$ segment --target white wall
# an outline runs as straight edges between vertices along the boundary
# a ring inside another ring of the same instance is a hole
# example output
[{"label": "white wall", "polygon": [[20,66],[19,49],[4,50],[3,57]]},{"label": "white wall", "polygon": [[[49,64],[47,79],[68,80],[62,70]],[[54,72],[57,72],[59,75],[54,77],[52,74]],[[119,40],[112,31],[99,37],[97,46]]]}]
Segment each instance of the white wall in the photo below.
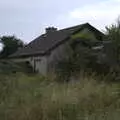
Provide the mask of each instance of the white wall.
[{"label": "white wall", "polygon": [[22,58],[18,58],[12,59],[12,61],[17,62],[29,62],[30,64],[33,68],[33,70],[34,70],[43,75],[46,75],[47,73],[47,57],[45,56],[30,56],[32,57]]},{"label": "white wall", "polygon": [[30,60],[30,64],[33,66],[34,70],[43,75],[46,75],[47,73],[47,57],[45,56],[40,57],[42,56],[37,56],[35,57],[31,57]]}]

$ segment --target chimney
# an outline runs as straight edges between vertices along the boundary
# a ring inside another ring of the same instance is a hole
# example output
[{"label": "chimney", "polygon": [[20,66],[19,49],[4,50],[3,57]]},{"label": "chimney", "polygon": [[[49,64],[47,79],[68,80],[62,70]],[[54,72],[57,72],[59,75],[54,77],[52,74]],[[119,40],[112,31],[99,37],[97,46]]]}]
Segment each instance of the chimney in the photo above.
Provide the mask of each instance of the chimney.
[{"label": "chimney", "polygon": [[52,33],[58,30],[57,29],[57,28],[52,27],[48,27],[47,29],[46,27],[46,33]]}]

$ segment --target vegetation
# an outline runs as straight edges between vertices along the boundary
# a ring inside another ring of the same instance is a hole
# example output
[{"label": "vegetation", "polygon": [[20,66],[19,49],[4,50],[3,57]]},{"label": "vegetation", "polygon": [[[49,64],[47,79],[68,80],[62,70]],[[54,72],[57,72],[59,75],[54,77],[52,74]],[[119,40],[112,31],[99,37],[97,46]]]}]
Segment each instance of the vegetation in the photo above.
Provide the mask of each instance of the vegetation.
[{"label": "vegetation", "polygon": [[79,81],[66,83],[57,83],[55,79],[46,78],[39,76],[38,75],[29,77],[23,74],[12,74],[14,75],[6,76],[1,76],[0,79],[0,119],[3,120],[58,120],[87,120],[85,119],[92,120],[118,120],[120,117],[120,84],[100,82],[95,79],[94,77],[88,76],[86,77],[81,74],[79,78]]},{"label": "vegetation", "polygon": [[116,24],[112,24],[111,26],[107,26],[106,28],[107,40],[108,40],[112,41],[114,54],[116,59],[117,59],[118,64],[119,64],[120,58],[120,19],[118,19]]},{"label": "vegetation", "polygon": [[3,49],[0,54],[0,57],[5,58],[17,51],[19,48],[24,46],[24,43],[19,39],[14,36],[3,36],[0,38],[0,42],[3,46]]},{"label": "vegetation", "polygon": [[79,33],[75,34],[71,36],[71,39],[78,39],[83,38],[93,40],[97,40],[94,34],[88,30],[87,29]]},{"label": "vegetation", "polygon": [[[89,74],[95,73],[95,74],[99,75],[103,75],[112,74],[112,80],[116,80],[116,78],[120,78],[119,75],[120,77],[120,20],[118,20],[116,24],[112,24],[111,26],[106,27],[106,36],[104,39],[104,41],[109,41],[106,46],[103,42],[102,45],[105,46],[101,49],[94,49],[92,48],[96,47],[97,40],[91,34],[91,33],[84,31],[83,33],[79,33],[72,36],[71,37],[70,47],[66,47],[66,51],[68,52],[67,56],[64,60],[60,61],[56,67],[57,68],[56,71],[62,80],[69,80],[70,77],[74,75],[79,74],[80,71],[85,71]],[[82,40],[80,39],[82,36]],[[92,41],[89,40],[93,39],[92,40]],[[97,45],[100,46],[100,44]],[[114,76],[113,74],[114,71]]]},{"label": "vegetation", "polygon": [[98,41],[91,41],[88,39],[82,38],[82,40],[76,39],[71,39],[71,42],[69,44],[70,47],[66,47],[67,55],[67,57],[60,61],[59,62],[56,67],[56,72],[63,80],[70,79],[68,78],[74,75],[80,73],[80,71],[85,71],[91,74],[94,72],[94,73],[99,74],[108,74],[109,72],[110,66],[106,63],[105,62],[103,57],[102,59],[103,50],[99,49],[92,49],[97,46],[96,45]]},{"label": "vegetation", "polygon": [[88,47],[81,45],[82,46],[77,48],[77,45],[75,48],[77,49],[71,48],[73,47],[69,48],[69,50],[68,57],[58,63],[56,70],[57,74],[64,80],[68,79],[68,77],[70,77],[76,74],[79,74],[81,70],[82,71],[91,71],[92,73],[92,68],[95,66],[92,66],[96,64],[96,68],[97,66],[97,61],[96,63],[97,55],[95,55],[95,52],[94,52]]}]

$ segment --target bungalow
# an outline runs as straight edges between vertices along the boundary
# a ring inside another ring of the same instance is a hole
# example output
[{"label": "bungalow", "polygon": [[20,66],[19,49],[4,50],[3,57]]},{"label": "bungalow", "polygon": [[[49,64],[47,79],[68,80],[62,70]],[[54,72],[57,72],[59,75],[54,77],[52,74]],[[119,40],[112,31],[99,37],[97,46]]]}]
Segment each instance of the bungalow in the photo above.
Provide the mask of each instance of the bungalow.
[{"label": "bungalow", "polygon": [[98,30],[88,23],[84,23],[86,24],[83,24],[59,30],[56,29],[58,28],[50,27],[46,28],[46,33],[41,35],[31,42],[26,46],[25,47],[20,49],[10,56],[11,59],[17,62],[29,62],[33,69],[43,75],[46,75],[52,71],[54,71],[55,66],[57,62],[61,60],[65,57],[67,56],[66,49],[66,47],[71,39],[76,38],[88,38],[92,40],[102,41],[102,39],[104,36],[104,34]]}]

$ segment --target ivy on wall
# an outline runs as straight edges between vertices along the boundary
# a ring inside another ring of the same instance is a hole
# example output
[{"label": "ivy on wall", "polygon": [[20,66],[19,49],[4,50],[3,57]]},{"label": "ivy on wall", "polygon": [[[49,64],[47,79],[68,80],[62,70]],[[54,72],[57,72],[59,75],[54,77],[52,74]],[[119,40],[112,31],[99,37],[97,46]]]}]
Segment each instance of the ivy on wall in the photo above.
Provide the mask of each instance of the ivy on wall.
[{"label": "ivy on wall", "polygon": [[87,29],[83,29],[85,30],[78,32],[80,33],[73,34],[71,37],[71,39],[76,39],[81,38],[93,40],[97,40],[95,36],[92,32]]}]

